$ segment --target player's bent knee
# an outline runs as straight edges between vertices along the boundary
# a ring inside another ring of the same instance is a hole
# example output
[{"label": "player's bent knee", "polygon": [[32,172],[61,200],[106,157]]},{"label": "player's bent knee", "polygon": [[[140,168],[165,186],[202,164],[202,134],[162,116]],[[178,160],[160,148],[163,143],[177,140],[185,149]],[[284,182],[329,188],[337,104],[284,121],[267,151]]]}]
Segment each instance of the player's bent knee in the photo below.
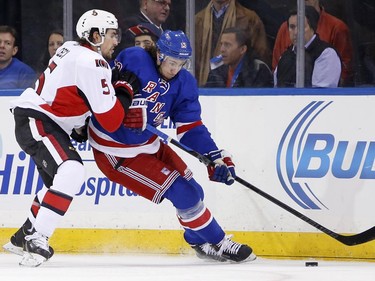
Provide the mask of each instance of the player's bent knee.
[{"label": "player's bent knee", "polygon": [[85,171],[84,167],[80,162],[73,160],[67,160],[59,166],[53,182],[51,189],[61,192],[68,195],[72,197],[79,191],[81,187],[84,182],[85,175]]},{"label": "player's bent knee", "polygon": [[197,184],[192,186],[191,182],[179,176],[165,194],[164,197],[170,200],[173,204],[175,208],[180,209],[188,209],[192,207],[201,201],[202,195],[199,188],[202,188]]},{"label": "player's bent knee", "polygon": [[192,178],[188,181],[189,183],[197,192],[199,196],[200,200],[204,201],[204,192],[202,186],[196,182],[194,178]]}]

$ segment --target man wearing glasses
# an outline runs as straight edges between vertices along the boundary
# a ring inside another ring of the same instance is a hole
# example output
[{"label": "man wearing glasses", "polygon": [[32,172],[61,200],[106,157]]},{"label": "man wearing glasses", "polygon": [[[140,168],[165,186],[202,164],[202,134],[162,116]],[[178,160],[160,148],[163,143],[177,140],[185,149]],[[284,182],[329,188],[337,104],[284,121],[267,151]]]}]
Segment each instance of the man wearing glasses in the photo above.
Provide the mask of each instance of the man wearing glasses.
[{"label": "man wearing glasses", "polygon": [[171,0],[140,0],[140,11],[143,17],[139,19],[145,20],[144,19],[151,23],[155,25],[160,29],[162,29],[162,25],[167,19],[170,13],[171,4]]},{"label": "man wearing glasses", "polygon": [[138,13],[133,16],[128,17],[125,23],[126,30],[123,36],[123,45],[116,49],[120,51],[124,48],[128,47],[133,46],[132,42],[134,42],[134,37],[127,29],[130,27],[135,26],[142,23],[150,23],[158,30],[160,34],[163,32],[163,25],[168,18],[170,14],[171,4],[171,0],[139,0],[140,9]]}]

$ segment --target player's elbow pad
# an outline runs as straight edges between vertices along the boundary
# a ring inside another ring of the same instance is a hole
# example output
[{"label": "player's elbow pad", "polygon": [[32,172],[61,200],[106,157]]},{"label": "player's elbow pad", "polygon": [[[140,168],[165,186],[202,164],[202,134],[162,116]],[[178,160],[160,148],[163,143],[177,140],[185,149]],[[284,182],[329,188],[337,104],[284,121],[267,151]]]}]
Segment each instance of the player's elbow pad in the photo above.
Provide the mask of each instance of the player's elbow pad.
[{"label": "player's elbow pad", "polygon": [[116,95],[116,96],[120,102],[126,112],[127,112],[131,104],[133,97],[133,90],[131,85],[125,81],[117,81],[114,83],[114,87]]}]

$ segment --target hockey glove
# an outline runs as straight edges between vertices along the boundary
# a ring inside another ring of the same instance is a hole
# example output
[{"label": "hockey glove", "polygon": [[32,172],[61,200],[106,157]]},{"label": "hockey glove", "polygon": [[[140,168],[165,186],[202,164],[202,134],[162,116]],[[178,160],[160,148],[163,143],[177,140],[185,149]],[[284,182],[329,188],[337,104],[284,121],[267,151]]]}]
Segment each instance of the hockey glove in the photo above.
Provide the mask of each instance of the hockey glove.
[{"label": "hockey glove", "polygon": [[131,85],[133,90],[134,94],[137,94],[139,92],[140,84],[137,76],[133,73],[129,71],[121,72],[118,67],[117,68],[116,66],[112,68],[112,83],[114,84],[118,81],[124,81]]},{"label": "hockey glove", "polygon": [[73,129],[71,134],[70,137],[76,141],[80,143],[84,142],[88,140],[88,125],[90,117],[87,117],[85,121],[85,125],[79,128],[75,128]]},{"label": "hockey glove", "polygon": [[132,87],[128,82],[119,80],[113,83],[113,86],[115,90],[116,96],[122,105],[126,113],[129,108],[131,104],[133,97],[134,93]]},{"label": "hockey glove", "polygon": [[120,80],[120,71],[118,66],[116,65],[111,69],[112,71],[111,80],[112,84],[113,84],[119,80]]},{"label": "hockey glove", "polygon": [[232,161],[231,156],[227,151],[223,150],[219,150],[213,151],[205,155],[215,163],[215,166],[207,166],[209,177],[209,179],[213,181],[225,183],[226,185],[230,185],[234,183],[234,178],[236,177],[235,170],[235,166]]},{"label": "hockey glove", "polygon": [[129,71],[124,71],[126,72],[120,72],[119,79],[117,80],[124,81],[125,81],[130,84],[133,90],[134,95],[138,94],[140,86],[140,83],[137,76],[133,73]]},{"label": "hockey glove", "polygon": [[134,130],[138,132],[141,132],[145,130],[147,122],[147,103],[146,99],[142,98],[135,98],[137,99],[133,99],[131,106],[130,106],[128,111],[125,116],[124,121],[124,126]]}]

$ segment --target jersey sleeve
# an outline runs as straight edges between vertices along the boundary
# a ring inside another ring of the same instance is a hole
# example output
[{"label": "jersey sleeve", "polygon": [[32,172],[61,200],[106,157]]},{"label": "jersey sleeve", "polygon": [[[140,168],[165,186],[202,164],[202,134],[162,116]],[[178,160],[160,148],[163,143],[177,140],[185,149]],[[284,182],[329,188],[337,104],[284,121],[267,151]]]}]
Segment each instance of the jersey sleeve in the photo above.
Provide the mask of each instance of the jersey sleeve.
[{"label": "jersey sleeve", "polygon": [[171,120],[176,124],[177,135],[178,139],[184,144],[202,154],[204,154],[218,149],[207,128],[204,124],[201,118],[201,106],[199,101],[198,88],[197,83],[193,76],[187,71],[183,71],[178,79],[182,79],[181,88],[178,99],[177,100],[171,111]]},{"label": "jersey sleeve", "polygon": [[99,55],[97,56],[92,56],[86,59],[82,59],[77,64],[76,70],[77,72],[77,79],[76,83],[80,93],[82,93],[83,97],[87,102],[91,111],[103,128],[110,132],[112,132],[121,126],[124,116],[124,110],[115,95],[114,89],[111,83],[111,70],[109,64]]}]

